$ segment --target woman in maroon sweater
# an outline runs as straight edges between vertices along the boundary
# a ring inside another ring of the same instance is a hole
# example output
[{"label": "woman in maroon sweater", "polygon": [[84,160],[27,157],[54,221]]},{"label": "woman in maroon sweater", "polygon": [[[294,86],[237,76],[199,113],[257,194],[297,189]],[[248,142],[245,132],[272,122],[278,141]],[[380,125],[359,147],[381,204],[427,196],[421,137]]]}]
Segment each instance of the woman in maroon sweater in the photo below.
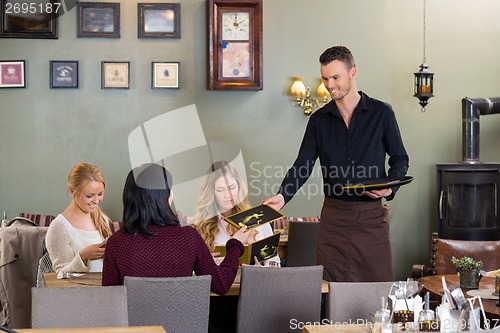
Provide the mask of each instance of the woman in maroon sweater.
[{"label": "woman in maroon sweater", "polygon": [[123,193],[123,228],[111,236],[107,241],[103,267],[102,286],[122,285],[125,276],[146,277],[172,277],[191,276],[193,272],[197,275],[212,275],[211,290],[215,293],[223,295],[227,292],[234,281],[239,266],[238,260],[244,249],[242,242],[247,242],[250,233],[243,229],[238,230],[226,244],[227,253],[223,262],[218,266],[214,261],[210,252],[203,239],[193,227],[181,227],[178,218],[171,208],[172,196],[171,189],[172,181],[170,173],[164,168],[157,164],[146,164],[131,170],[127,177]]}]

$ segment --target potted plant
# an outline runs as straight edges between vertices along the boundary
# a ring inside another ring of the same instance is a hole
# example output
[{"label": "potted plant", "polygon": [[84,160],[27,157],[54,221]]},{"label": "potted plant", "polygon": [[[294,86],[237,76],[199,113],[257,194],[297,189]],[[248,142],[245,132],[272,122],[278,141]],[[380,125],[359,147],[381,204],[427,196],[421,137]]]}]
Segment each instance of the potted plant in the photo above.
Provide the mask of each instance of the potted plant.
[{"label": "potted plant", "polygon": [[476,260],[468,256],[464,256],[458,259],[453,256],[451,260],[455,266],[460,277],[460,287],[468,289],[477,289],[479,286],[479,282],[482,277],[480,272],[483,267],[483,262],[480,260]]}]

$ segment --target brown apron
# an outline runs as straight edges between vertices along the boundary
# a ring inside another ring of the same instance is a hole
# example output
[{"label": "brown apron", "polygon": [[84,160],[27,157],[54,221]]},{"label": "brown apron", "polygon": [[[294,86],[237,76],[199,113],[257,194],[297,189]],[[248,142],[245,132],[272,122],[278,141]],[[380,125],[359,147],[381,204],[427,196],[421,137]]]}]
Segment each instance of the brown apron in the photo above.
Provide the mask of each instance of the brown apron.
[{"label": "brown apron", "polygon": [[362,282],[393,281],[392,256],[391,251],[389,225],[389,208],[382,204],[381,200],[373,202],[352,202],[329,198],[325,198],[321,214],[321,219],[317,247],[317,262],[325,267],[323,277],[326,281],[345,282]]}]

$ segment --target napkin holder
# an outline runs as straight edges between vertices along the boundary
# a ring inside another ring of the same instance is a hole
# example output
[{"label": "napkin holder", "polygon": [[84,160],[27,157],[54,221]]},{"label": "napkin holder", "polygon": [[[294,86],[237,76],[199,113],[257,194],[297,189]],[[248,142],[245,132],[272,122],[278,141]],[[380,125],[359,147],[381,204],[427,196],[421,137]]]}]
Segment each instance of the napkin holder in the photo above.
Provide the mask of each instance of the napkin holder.
[{"label": "napkin holder", "polygon": [[[440,322],[440,332],[448,333],[449,332],[476,331],[481,330],[480,323],[481,313],[485,319],[486,318],[483,305],[480,297],[477,296],[467,299],[469,306],[468,308],[460,309],[455,309],[453,305],[448,301],[446,296],[443,296],[441,304],[435,308],[436,314],[439,318]],[[479,306],[475,306],[475,301],[478,300]]]}]

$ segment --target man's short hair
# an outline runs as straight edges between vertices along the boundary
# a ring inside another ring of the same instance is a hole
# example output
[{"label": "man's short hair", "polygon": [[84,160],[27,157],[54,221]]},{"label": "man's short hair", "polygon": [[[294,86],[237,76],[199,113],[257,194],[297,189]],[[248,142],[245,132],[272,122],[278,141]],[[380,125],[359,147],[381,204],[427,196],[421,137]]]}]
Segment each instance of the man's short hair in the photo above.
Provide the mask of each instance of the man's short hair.
[{"label": "man's short hair", "polygon": [[351,52],[347,47],[343,46],[334,46],[325,50],[321,55],[319,59],[321,65],[327,65],[336,59],[345,63],[348,69],[356,67],[354,58]]}]

